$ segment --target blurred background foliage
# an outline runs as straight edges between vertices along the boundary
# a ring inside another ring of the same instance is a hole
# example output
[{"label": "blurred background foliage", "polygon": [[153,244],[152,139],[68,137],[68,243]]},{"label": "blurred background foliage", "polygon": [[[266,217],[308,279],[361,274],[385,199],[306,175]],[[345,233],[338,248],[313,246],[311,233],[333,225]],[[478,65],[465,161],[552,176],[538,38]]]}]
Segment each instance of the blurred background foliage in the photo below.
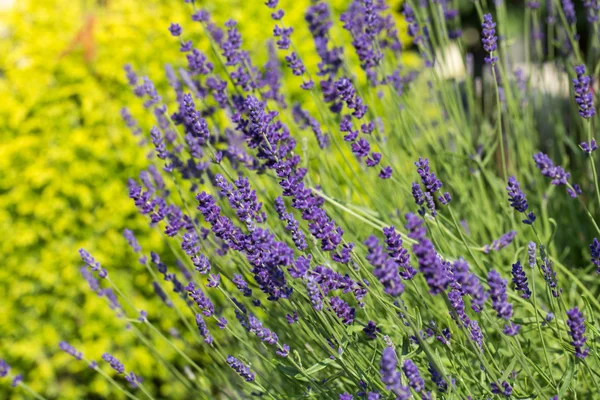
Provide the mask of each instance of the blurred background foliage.
[{"label": "blurred background foliage", "polygon": [[[124,105],[141,111],[125,82],[122,66],[129,62],[154,80],[160,90],[166,88],[164,64],[184,65],[178,43],[167,33],[168,24],[173,21],[182,22],[185,29],[194,26],[190,19],[190,8],[182,1],[83,0],[79,1],[22,0],[0,11],[0,177],[0,356],[8,361],[16,371],[22,372],[32,388],[51,398],[71,399],[116,398],[106,382],[57,349],[59,340],[68,340],[90,359],[98,359],[104,351],[111,351],[142,376],[153,376],[158,397],[180,398],[168,382],[167,373],[155,365],[146,348],[137,341],[102,300],[89,290],[79,271],[80,262],[77,249],[84,247],[109,269],[114,279],[130,293],[137,293],[136,302],[149,310],[150,282],[146,274],[135,274],[142,268],[122,238],[122,230],[126,227],[137,232],[143,248],[161,252],[165,247],[158,233],[152,234],[127,197],[126,181],[148,165],[146,154],[137,147],[138,138],[132,136],[121,120],[119,112]],[[244,39],[244,48],[260,58],[255,61],[262,66],[267,56],[265,39],[271,36],[272,23],[267,23],[269,10],[246,1],[222,0],[198,4],[209,9],[220,24],[230,17],[238,20]],[[295,27],[297,38],[309,38],[303,18],[308,1],[282,1],[289,22]],[[296,41],[310,69],[318,63],[311,39]],[[23,392],[10,390],[8,381],[0,381],[0,398],[20,399]],[[171,349],[158,342],[157,347],[167,360],[175,356]],[[206,40],[197,25],[191,37],[196,44]],[[294,100],[303,101],[300,88],[287,94]],[[338,16],[344,6],[344,0],[331,2]],[[168,319],[161,318],[165,331],[169,330]],[[208,49],[207,41],[197,47]],[[140,121],[146,133],[150,127]]]}]

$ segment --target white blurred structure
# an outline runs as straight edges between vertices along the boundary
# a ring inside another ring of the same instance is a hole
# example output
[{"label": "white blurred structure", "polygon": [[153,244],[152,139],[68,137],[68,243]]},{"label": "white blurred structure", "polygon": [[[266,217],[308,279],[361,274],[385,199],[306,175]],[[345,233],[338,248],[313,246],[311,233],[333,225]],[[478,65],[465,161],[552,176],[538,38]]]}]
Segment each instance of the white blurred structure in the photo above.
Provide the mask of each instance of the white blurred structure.
[{"label": "white blurred structure", "polygon": [[0,0],[0,11],[2,11],[6,10],[12,6],[14,4],[15,0]]}]

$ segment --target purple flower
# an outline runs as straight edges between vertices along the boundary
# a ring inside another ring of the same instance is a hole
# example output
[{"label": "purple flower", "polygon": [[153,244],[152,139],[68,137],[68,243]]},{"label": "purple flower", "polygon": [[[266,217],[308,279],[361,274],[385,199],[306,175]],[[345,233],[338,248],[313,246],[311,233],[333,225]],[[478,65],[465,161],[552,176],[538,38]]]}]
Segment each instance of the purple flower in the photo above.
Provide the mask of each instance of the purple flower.
[{"label": "purple flower", "polygon": [[592,244],[591,242],[590,246],[591,261],[597,268],[596,272],[600,274],[600,243],[598,239],[594,238]]},{"label": "purple flower", "polygon": [[410,264],[410,255],[408,251],[403,248],[403,241],[400,234],[396,232],[395,226],[392,226],[382,229],[385,237],[386,249],[389,255],[396,263],[402,269],[400,273],[401,277],[406,280],[410,280],[415,276],[417,272]]},{"label": "purple flower", "polygon": [[584,152],[590,154],[594,151],[597,150],[598,147],[595,139],[592,139],[590,143],[584,142],[580,143],[580,146]]},{"label": "purple flower", "polygon": [[294,311],[293,314],[294,315],[286,314],[286,318],[289,325],[293,324],[298,321],[298,315],[297,311]]},{"label": "purple flower", "polygon": [[198,329],[202,337],[204,337],[204,341],[208,344],[212,344],[213,340],[213,339],[201,314],[196,314],[195,318]]},{"label": "purple flower", "polygon": [[355,309],[351,307],[343,300],[338,297],[334,296],[330,298],[331,308],[335,313],[342,321],[344,324],[349,325],[354,322],[355,313]]},{"label": "purple flower", "polygon": [[182,29],[180,25],[176,23],[171,23],[168,29],[172,36],[177,37],[181,35],[182,33]]},{"label": "purple flower", "polygon": [[305,72],[306,70],[304,65],[302,61],[297,54],[298,53],[293,52],[289,55],[285,57],[285,62],[286,60],[288,66],[292,71],[293,75],[298,76],[302,76]]},{"label": "purple flower", "polygon": [[575,6],[571,0],[562,0],[562,6],[564,14],[566,19],[569,24],[575,24],[576,22]]},{"label": "purple flower", "polygon": [[443,393],[447,390],[447,383],[444,379],[443,377],[438,371],[434,365],[430,362],[428,367],[428,371],[430,372],[432,380],[437,386],[439,390]]},{"label": "purple flower", "polygon": [[425,387],[425,383],[419,372],[418,368],[412,360],[408,359],[404,361],[402,369],[408,380],[410,386],[417,392],[423,391]]},{"label": "purple flower", "polygon": [[134,234],[131,230],[127,229],[125,229],[123,234],[128,243],[132,248],[135,252],[139,252],[142,250]]},{"label": "purple flower", "polygon": [[471,339],[477,344],[479,348],[483,351],[483,334],[476,320],[471,320],[469,327]]},{"label": "purple flower", "polygon": [[23,382],[23,378],[22,374],[18,374],[12,379],[11,386],[12,388],[16,387],[21,383]]},{"label": "purple flower", "polygon": [[321,127],[319,123],[315,118],[311,116],[309,112],[301,108],[299,103],[296,103],[292,109],[292,114],[296,123],[303,129],[310,127],[314,134],[317,140],[319,147],[322,149],[326,148],[329,144],[329,136],[325,133],[322,132]]},{"label": "purple flower", "polygon": [[[580,117],[588,119],[595,115],[595,111],[593,103],[593,94],[591,90],[591,78],[587,75],[585,75],[585,65],[575,66],[575,71],[577,75],[577,78],[573,79],[576,103],[578,104]],[[569,0],[563,0],[563,4]],[[594,141],[592,145],[596,145]]]},{"label": "purple flower", "polygon": [[214,306],[210,299],[203,293],[201,289],[196,289],[194,283],[190,282],[184,289],[189,293],[189,295],[199,307],[203,310],[203,314],[208,317],[212,316],[214,313]]},{"label": "purple flower", "polygon": [[558,287],[558,281],[556,276],[556,272],[552,268],[553,264],[551,260],[548,259],[545,255],[545,250],[541,249],[542,257],[542,262],[541,269],[545,280],[551,290],[554,297],[559,297],[562,292],[562,289]]},{"label": "purple flower", "polygon": [[195,268],[200,274],[204,275],[208,274],[211,270],[211,266],[209,261],[207,257],[205,255],[198,253],[199,254],[194,254],[191,258],[192,263],[194,264]]},{"label": "purple flower", "polygon": [[352,114],[355,118],[359,119],[363,118],[367,111],[367,106],[363,102],[363,101],[358,95],[354,87],[349,79],[345,78],[340,78],[335,84],[336,90],[339,97],[346,105],[348,109],[353,110]]},{"label": "purple flower", "polygon": [[489,56],[485,58],[485,62],[489,64],[493,64],[499,59],[493,56],[493,52],[497,50],[497,37],[495,33],[495,29],[496,25],[493,21],[491,14],[486,14],[483,16],[482,31],[482,42],[484,50],[489,53]]},{"label": "purple flower", "polygon": [[401,385],[401,378],[400,374],[397,370],[397,359],[395,351],[392,347],[385,347],[382,353],[382,357],[380,363],[380,368],[381,380],[386,386],[388,390],[396,391],[400,389]]},{"label": "purple flower", "polygon": [[102,354],[102,359],[107,362],[108,362],[112,369],[113,369],[119,374],[124,374],[125,370],[124,365],[117,359],[110,354],[109,353],[106,353]]},{"label": "purple flower", "polygon": [[[413,245],[413,251],[417,260],[420,272],[422,273],[430,289],[430,293],[434,295],[441,293],[445,290],[450,282],[448,274],[448,269],[435,250],[432,242],[428,239],[424,237],[421,237],[416,244]],[[407,216],[408,223],[406,227],[411,230],[411,234],[416,233],[410,228],[411,218]],[[425,229],[420,227],[414,229]]]},{"label": "purple flower", "polygon": [[368,156],[368,155],[370,151],[370,145],[368,141],[364,138],[360,138],[355,142],[351,144],[352,151],[357,157],[362,158]]},{"label": "purple flower", "polygon": [[517,324],[510,322],[503,328],[503,333],[509,336],[515,336],[519,333],[521,326]]},{"label": "purple flower", "polygon": [[[508,192],[510,205],[516,210],[522,213],[526,213],[528,206],[525,194],[522,191],[519,183],[514,176],[510,176],[508,180],[508,184],[506,188],[507,192]],[[534,214],[530,212],[525,220],[522,221],[523,223],[532,225],[536,218]]]},{"label": "purple flower", "polygon": [[516,263],[512,265],[512,270],[513,282],[515,285],[515,290],[522,292],[521,298],[527,299],[531,297],[531,292],[528,285],[527,278],[522,266],[518,260]]},{"label": "purple flower", "polygon": [[493,241],[491,245],[484,245],[484,252],[488,254],[491,250],[498,251],[506,247],[511,244],[515,237],[517,233],[516,231],[511,231],[504,234],[498,239]]},{"label": "purple flower", "polygon": [[393,172],[391,166],[386,166],[382,168],[378,176],[382,179],[387,179],[391,178]]},{"label": "purple flower", "polygon": [[398,264],[385,253],[377,238],[375,236],[371,236],[365,241],[368,251],[367,259],[374,267],[373,274],[377,277],[384,287],[384,291],[388,294],[395,297],[398,296],[404,292],[404,286],[398,271]]},{"label": "purple flower", "polygon": [[287,357],[289,354],[290,348],[287,344],[283,344],[280,349],[279,348],[276,352],[276,355],[283,358]]},{"label": "purple flower", "polygon": [[509,397],[512,395],[513,389],[507,381],[503,381],[501,385],[502,389],[495,381],[490,384],[492,393],[495,394],[500,395],[504,395],[505,397]]},{"label": "purple flower", "polygon": [[251,382],[255,380],[255,375],[250,369],[250,368],[243,363],[241,361],[230,355],[229,354],[226,360],[227,364],[243,378],[248,382]]},{"label": "purple flower", "polygon": [[81,257],[85,264],[89,266],[92,271],[97,272],[99,277],[102,278],[106,278],[108,274],[106,270],[105,269],[101,267],[100,263],[95,260],[90,254],[89,252],[88,252],[83,248],[79,250],[79,253]]},{"label": "purple flower", "polygon": [[323,302],[322,295],[319,288],[316,278],[310,275],[306,281],[307,292],[312,305],[314,309],[318,311],[322,310]]},{"label": "purple flower", "polygon": [[512,305],[507,300],[506,285],[507,281],[500,276],[494,269],[488,272],[488,284],[490,287],[490,297],[492,301],[492,308],[496,311],[499,318],[503,318],[507,320],[511,318],[513,312]]},{"label": "purple flower", "polygon": [[281,197],[277,197],[275,200],[275,209],[279,217],[282,221],[286,222],[286,229],[291,233],[293,242],[300,251],[305,250],[307,247],[305,236],[302,230],[300,229],[298,221],[295,219],[292,213],[287,212],[285,204]]},{"label": "purple flower", "polygon": [[271,331],[267,328],[263,327],[262,323],[253,315],[249,315],[248,317],[249,331],[254,334],[260,339],[264,342],[270,345],[275,345],[278,341],[278,337],[276,333]]},{"label": "purple flower", "polygon": [[552,179],[551,183],[554,185],[565,185],[570,177],[570,173],[565,172],[563,168],[559,166],[555,166],[549,156],[541,152],[534,155],[533,158],[536,164],[536,167],[541,170],[541,174]]},{"label": "purple flower", "polygon": [[[471,295],[471,308],[476,312],[481,312],[484,304],[487,297],[485,292],[476,275],[472,274],[469,269],[468,263],[464,259],[460,258],[453,263],[451,268],[452,278],[454,281],[453,286],[460,290],[461,295]],[[464,322],[468,325],[468,320]],[[460,285],[457,288],[456,285]]]},{"label": "purple flower", "polygon": [[83,354],[75,349],[75,348],[68,343],[64,341],[59,342],[59,348],[68,354],[69,354],[74,357],[78,360],[80,360],[83,358]]},{"label": "purple flower", "polygon": [[218,317],[216,322],[217,326],[221,329],[225,329],[226,326],[228,322],[224,317]]},{"label": "purple flower", "polygon": [[220,274],[211,274],[208,279],[206,286],[212,288],[218,287],[220,284],[221,277]]},{"label": "purple flower", "polygon": [[582,312],[576,307],[575,307],[567,311],[567,318],[568,316],[567,324],[570,330],[569,334],[572,340],[571,344],[575,347],[575,353],[576,357],[583,359],[587,356],[589,352],[589,348],[584,346],[587,340],[588,339],[584,336],[585,332],[585,320]]},{"label": "purple flower", "polygon": [[9,373],[11,368],[10,366],[4,359],[0,359],[0,377],[6,377]]},{"label": "purple flower", "polygon": [[532,269],[533,268],[536,266],[536,246],[535,242],[530,242],[528,246],[529,265]]},{"label": "purple flower", "polygon": [[[417,168],[417,171],[421,178],[421,181],[426,191],[430,193],[433,196],[443,185],[441,181],[436,177],[435,173],[431,172],[428,159],[426,158],[424,159],[420,157],[418,161],[414,163]],[[414,194],[414,188],[413,191]]]},{"label": "purple flower", "polygon": [[367,325],[363,328],[363,331],[369,340],[375,340],[377,336],[377,332],[379,332],[379,329],[373,321],[368,321]]},{"label": "purple flower", "polygon": [[242,275],[238,274],[234,274],[233,277],[232,281],[245,297],[249,297],[252,296],[252,291],[248,286],[247,282],[244,279]]}]

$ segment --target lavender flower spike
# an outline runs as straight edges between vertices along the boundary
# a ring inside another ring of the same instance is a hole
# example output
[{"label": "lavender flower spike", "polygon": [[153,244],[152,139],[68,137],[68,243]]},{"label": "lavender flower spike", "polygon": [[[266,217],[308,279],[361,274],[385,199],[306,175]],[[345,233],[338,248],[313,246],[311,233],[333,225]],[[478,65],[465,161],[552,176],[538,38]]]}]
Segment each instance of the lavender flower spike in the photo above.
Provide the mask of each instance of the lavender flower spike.
[{"label": "lavender flower spike", "polygon": [[491,270],[488,274],[488,283],[490,287],[490,294],[493,309],[497,312],[497,316],[507,320],[511,317],[513,312],[511,304],[507,300],[506,285],[507,281],[501,277],[497,271]]},{"label": "lavender flower spike", "polygon": [[227,364],[243,378],[248,382],[251,382],[255,380],[255,373],[251,372],[250,368],[243,363],[241,361],[230,355],[226,359]]},{"label": "lavender flower spike", "polygon": [[410,386],[417,392],[423,391],[425,387],[425,383],[419,372],[418,368],[412,360],[408,359],[404,363],[402,369],[408,380]]},{"label": "lavender flower spike", "polygon": [[515,285],[515,289],[523,293],[521,297],[525,299],[530,298],[532,293],[529,288],[526,275],[520,262],[518,261],[512,265],[512,270],[513,282]]},{"label": "lavender flower spike", "polygon": [[593,94],[591,91],[591,78],[587,75],[585,75],[585,65],[580,65],[575,67],[575,71],[578,77],[573,79],[575,95],[575,100],[579,108],[579,113],[581,117],[588,119],[595,115],[595,111],[593,103]]},{"label": "lavender flower spike", "polygon": [[[517,211],[522,213],[526,213],[528,206],[525,194],[522,191],[519,183],[514,176],[510,176],[508,180],[508,184],[506,188],[507,192],[508,192],[510,205]],[[533,224],[536,218],[532,211],[531,213],[526,214],[527,218],[521,222],[529,225]]]},{"label": "lavender flower spike", "polygon": [[551,183],[554,185],[565,185],[570,177],[570,173],[567,173],[563,168],[559,166],[555,166],[552,161],[547,154],[541,152],[534,155],[533,158],[536,164],[536,167],[540,170],[543,175],[552,179]]},{"label": "lavender flower spike", "polygon": [[79,351],[76,350],[73,346],[68,343],[62,340],[59,344],[59,348],[65,352],[76,358],[77,360],[81,360],[83,358],[83,354]]},{"label": "lavender flower spike", "polygon": [[[529,265],[531,268],[535,268],[536,264],[536,243],[534,242],[530,242],[528,246]],[[600,257],[600,253],[599,251],[599,255]],[[600,243],[599,246],[600,248]]]},{"label": "lavender flower spike", "polygon": [[600,274],[600,243],[598,239],[594,238],[592,244],[590,244],[591,261],[597,267],[596,272]]},{"label": "lavender flower spike", "polygon": [[124,365],[117,359],[110,354],[109,353],[105,353],[102,355],[102,359],[110,364],[111,368],[112,368],[119,374],[124,374],[125,370]]},{"label": "lavender flower spike", "polygon": [[493,56],[493,52],[497,50],[497,37],[495,34],[495,29],[496,25],[493,21],[491,14],[486,14],[483,16],[482,31],[482,43],[485,51],[489,53],[489,56],[485,58],[485,62],[489,64],[493,64],[499,59]]},{"label": "lavender flower spike", "polygon": [[400,379],[400,373],[396,370],[397,364],[397,359],[395,351],[392,347],[387,347],[383,350],[382,357],[380,363],[380,367],[381,381],[385,384],[387,389],[393,391],[399,389],[401,384]]},{"label": "lavender flower spike", "polygon": [[582,312],[576,307],[575,307],[567,311],[568,320],[567,324],[570,330],[569,335],[571,336],[572,340],[571,344],[575,347],[575,356],[579,358],[583,359],[587,356],[589,352],[589,348],[587,347],[584,348],[587,338],[584,336],[585,332],[585,321]]}]

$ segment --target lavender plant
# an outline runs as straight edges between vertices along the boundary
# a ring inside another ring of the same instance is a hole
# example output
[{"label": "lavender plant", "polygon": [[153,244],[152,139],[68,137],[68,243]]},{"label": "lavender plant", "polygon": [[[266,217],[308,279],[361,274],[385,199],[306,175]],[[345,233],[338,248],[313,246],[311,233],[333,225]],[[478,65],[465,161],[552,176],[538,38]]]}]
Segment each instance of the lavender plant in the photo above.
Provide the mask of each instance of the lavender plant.
[{"label": "lavender plant", "polygon": [[[151,278],[146,295],[158,298],[154,309],[139,310],[139,293],[125,293],[119,279],[113,279],[109,260],[97,260],[82,248],[83,277],[148,350],[156,364],[168,373],[188,398],[271,398],[366,399],[590,398],[598,391],[598,287],[587,285],[600,270],[599,185],[595,168],[594,81],[585,71],[598,71],[598,39],[595,35],[588,50],[579,47],[573,3],[549,4],[547,33],[567,42],[526,40],[528,73],[513,74],[510,46],[512,38],[504,2],[497,2],[485,13],[479,1],[474,4],[481,19],[481,42],[485,56],[484,75],[475,76],[461,38],[459,15],[452,2],[405,3],[403,9],[409,35],[422,61],[417,70],[403,64],[404,45],[392,11],[383,0],[353,0],[339,16],[325,1],[316,1],[306,9],[305,17],[318,61],[314,66],[300,50],[294,27],[286,25],[286,9],[273,0],[260,7],[274,29],[264,68],[237,29],[244,21],[218,22],[191,0],[189,19],[162,28],[182,54],[166,72],[170,89],[159,92],[153,82],[160,77],[140,76],[145,66],[125,66],[126,80],[147,113],[151,128],[139,125],[126,108],[121,114],[135,135],[147,131],[150,169],[128,183],[130,199],[150,227],[162,234],[172,254],[157,254],[141,246],[130,229],[124,237],[140,262],[128,278],[146,274]],[[108,351],[99,362],[89,361],[74,346],[62,341],[59,348],[107,379],[119,395],[134,399],[167,397],[149,376],[137,376]],[[572,78],[568,107],[548,114],[545,93],[535,73],[549,58]],[[561,224],[573,223],[559,214],[578,218],[579,247],[565,249]],[[461,79],[448,78],[449,48],[460,49],[459,63],[467,68]],[[560,140],[544,141],[537,113],[546,112]],[[537,3],[527,2],[526,28],[540,27],[542,11]],[[157,339],[178,356],[178,362],[168,362],[150,340]],[[297,103],[287,89],[298,86],[311,102]],[[568,252],[578,252],[585,265],[572,269]],[[196,48],[199,33],[209,39],[209,48]],[[10,367],[2,360],[0,376],[9,375]],[[572,175],[552,160],[577,172]],[[20,377],[15,384],[30,390]]]}]

